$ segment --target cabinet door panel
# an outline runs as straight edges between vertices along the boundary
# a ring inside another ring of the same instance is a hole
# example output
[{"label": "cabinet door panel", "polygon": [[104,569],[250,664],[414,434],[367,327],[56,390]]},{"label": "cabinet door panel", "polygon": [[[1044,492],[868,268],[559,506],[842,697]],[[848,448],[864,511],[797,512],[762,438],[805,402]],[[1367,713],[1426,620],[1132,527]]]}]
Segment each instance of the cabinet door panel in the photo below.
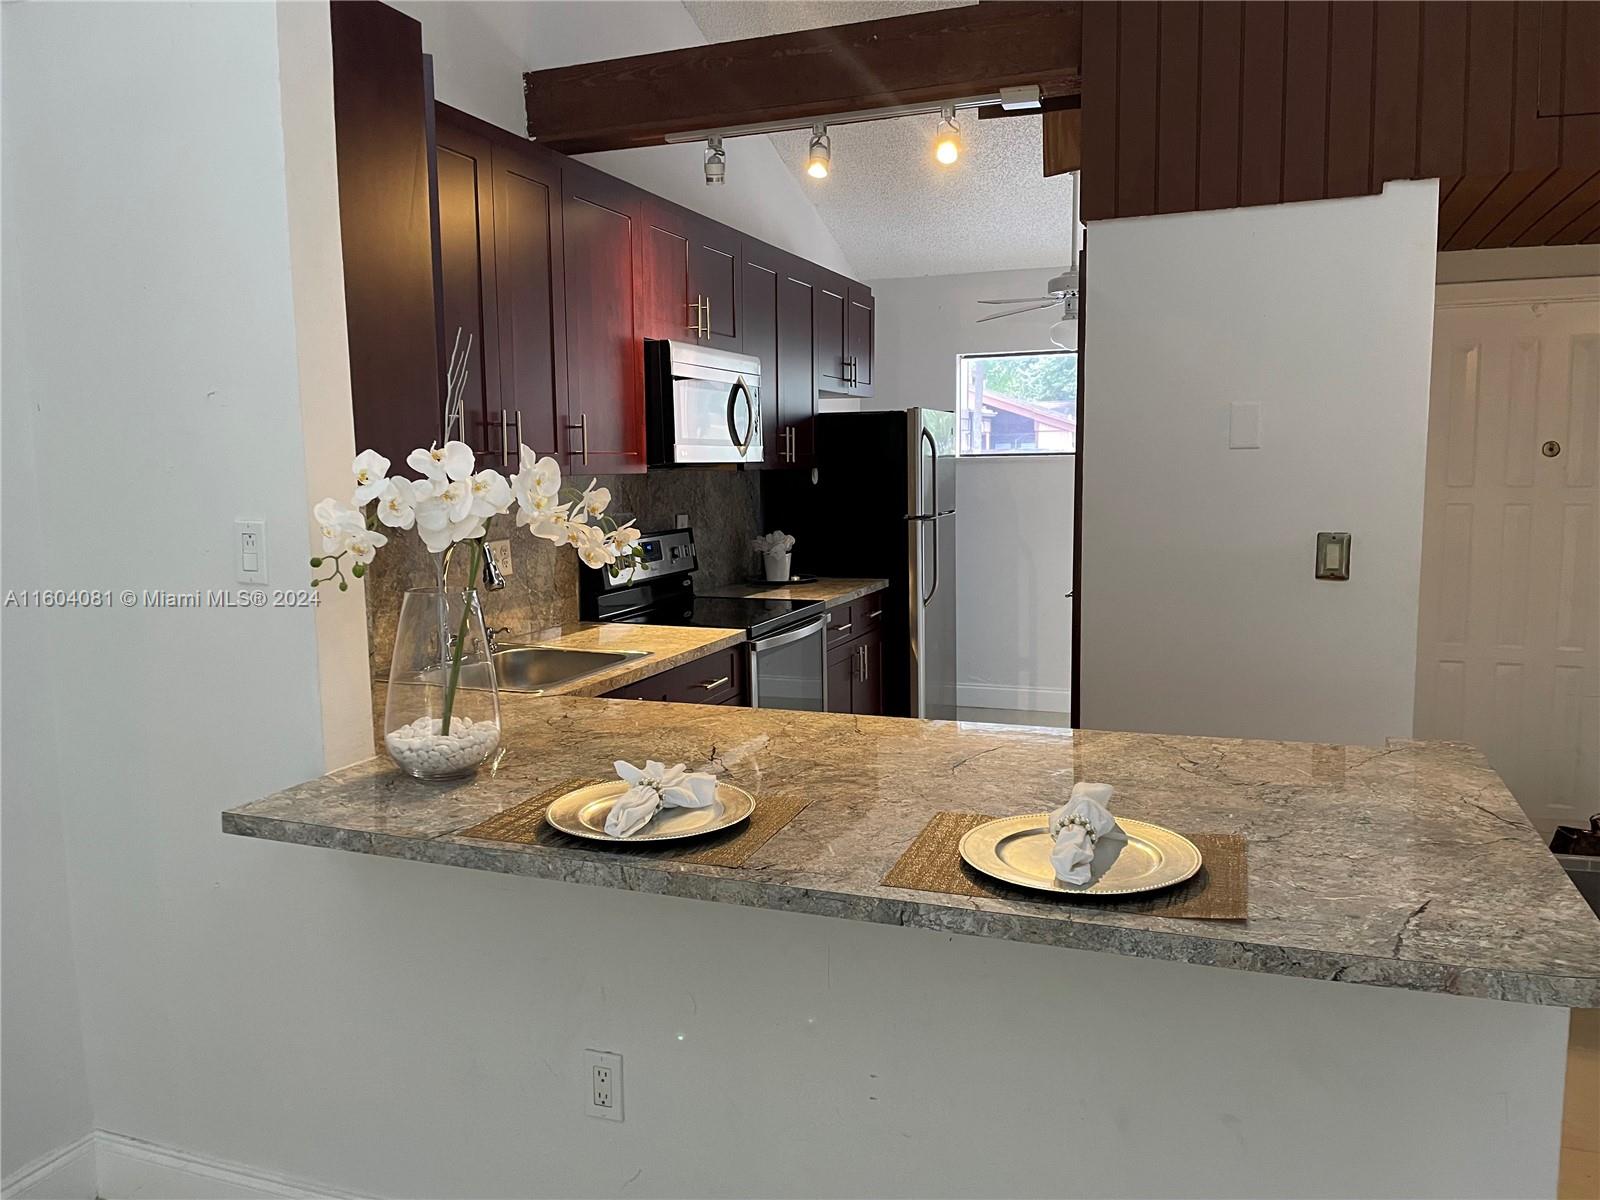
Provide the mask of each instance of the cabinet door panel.
[{"label": "cabinet door panel", "polygon": [[847,336],[848,304],[845,283],[826,277],[815,286],[815,333],[817,369],[821,386],[833,390],[846,390],[845,360],[849,353]]},{"label": "cabinet door panel", "polygon": [[484,139],[441,122],[437,131],[437,157],[440,296],[442,343],[439,350],[440,379],[437,395],[442,398],[451,355],[456,346],[468,347],[468,373],[463,395],[463,427],[459,436],[475,449],[484,465],[503,466],[497,433],[491,438],[490,411],[499,407],[499,367],[490,146]]},{"label": "cabinet door panel", "polygon": [[[559,168],[498,147],[494,155],[495,273],[499,336],[500,388],[499,409],[508,414],[503,426],[508,444],[505,470],[518,470],[518,438],[539,455],[556,455],[560,444],[560,425],[565,416],[566,334],[562,301],[561,210]],[[501,419],[492,405],[488,416],[493,424]]]},{"label": "cabinet door panel", "polygon": [[634,278],[639,219],[637,194],[630,186],[573,163],[563,169],[563,223],[568,365],[568,428],[565,442],[572,470],[640,472],[645,468],[642,343],[636,333]]},{"label": "cabinet door panel", "polygon": [[852,369],[846,374],[853,391],[862,394],[871,394],[874,339],[874,301],[871,291],[852,282],[847,288],[847,350]]},{"label": "cabinet door panel", "polygon": [[778,282],[778,396],[777,409],[779,440],[787,438],[793,452],[788,466],[811,466],[816,450],[817,380],[817,290],[810,281],[799,277],[792,272],[785,272]]},{"label": "cabinet door panel", "polygon": [[764,466],[785,466],[785,437],[781,431],[777,416],[779,382],[778,359],[778,291],[780,271],[753,258],[747,250],[744,266],[743,301],[740,320],[742,327],[742,353],[757,359],[761,362],[761,417],[763,432]]},{"label": "cabinet door panel", "polygon": [[640,314],[640,337],[686,341],[696,341],[696,316],[692,306],[689,270],[690,239],[676,219],[676,214],[647,210],[643,228],[641,261],[639,271]]},{"label": "cabinet door panel", "polygon": [[861,638],[858,651],[861,656],[861,669],[853,688],[852,711],[859,715],[881,715],[883,711],[883,643],[880,635],[873,633]]},{"label": "cabinet door panel", "polygon": [[845,647],[829,654],[826,665],[826,712],[848,713],[853,711],[852,692],[857,662],[853,647]]},{"label": "cabinet door panel", "polygon": [[706,221],[695,224],[689,252],[690,293],[708,306],[707,319],[708,333],[702,342],[724,350],[741,351],[740,306],[740,237],[735,231]]}]

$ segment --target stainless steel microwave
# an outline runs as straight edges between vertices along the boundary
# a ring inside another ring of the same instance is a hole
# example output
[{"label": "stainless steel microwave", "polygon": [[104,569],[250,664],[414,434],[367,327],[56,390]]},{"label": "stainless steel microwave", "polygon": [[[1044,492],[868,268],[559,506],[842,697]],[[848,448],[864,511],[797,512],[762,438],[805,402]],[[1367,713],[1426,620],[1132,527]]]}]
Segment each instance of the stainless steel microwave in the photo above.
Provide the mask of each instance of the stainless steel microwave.
[{"label": "stainless steel microwave", "polygon": [[644,340],[648,460],[650,465],[762,462],[763,452],[760,391],[762,363],[756,358],[677,341],[648,339]]}]

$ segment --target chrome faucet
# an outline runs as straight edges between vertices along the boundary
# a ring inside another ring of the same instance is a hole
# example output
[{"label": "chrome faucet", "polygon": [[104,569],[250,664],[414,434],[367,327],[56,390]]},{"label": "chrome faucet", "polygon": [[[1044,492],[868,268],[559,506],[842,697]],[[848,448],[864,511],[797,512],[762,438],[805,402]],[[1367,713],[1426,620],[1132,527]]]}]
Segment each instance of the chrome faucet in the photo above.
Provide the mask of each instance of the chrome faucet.
[{"label": "chrome faucet", "polygon": [[500,635],[512,633],[511,627],[490,627],[486,628],[486,634],[488,645],[488,650],[491,656],[499,652],[500,648],[497,639]]}]

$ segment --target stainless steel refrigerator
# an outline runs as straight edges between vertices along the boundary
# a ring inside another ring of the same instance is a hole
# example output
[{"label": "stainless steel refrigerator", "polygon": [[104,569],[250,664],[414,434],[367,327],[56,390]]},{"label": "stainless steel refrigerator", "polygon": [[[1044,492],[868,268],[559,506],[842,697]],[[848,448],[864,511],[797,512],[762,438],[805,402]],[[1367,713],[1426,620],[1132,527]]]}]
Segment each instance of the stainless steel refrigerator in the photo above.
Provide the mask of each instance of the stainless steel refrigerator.
[{"label": "stainless steel refrigerator", "polygon": [[893,715],[953,720],[956,706],[956,525],[955,416],[951,412],[915,408],[901,411],[820,414],[816,419],[816,471],[767,472],[763,479],[764,523],[796,535],[793,568],[806,574],[883,577],[891,582],[885,614],[886,710]]}]

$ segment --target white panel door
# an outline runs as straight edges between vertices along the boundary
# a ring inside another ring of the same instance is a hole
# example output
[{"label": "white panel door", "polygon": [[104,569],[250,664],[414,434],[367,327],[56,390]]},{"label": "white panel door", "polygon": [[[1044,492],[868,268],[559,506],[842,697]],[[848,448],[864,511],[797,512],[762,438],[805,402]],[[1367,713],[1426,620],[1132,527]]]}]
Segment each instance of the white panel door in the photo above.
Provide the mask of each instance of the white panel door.
[{"label": "white panel door", "polygon": [[1600,805],[1600,522],[1597,518],[1597,473],[1600,457],[1600,285],[1594,280],[1547,280],[1527,283],[1441,287],[1435,329],[1425,508],[1415,736],[1466,741],[1481,748],[1535,822],[1546,831],[1557,823],[1582,824]]}]

